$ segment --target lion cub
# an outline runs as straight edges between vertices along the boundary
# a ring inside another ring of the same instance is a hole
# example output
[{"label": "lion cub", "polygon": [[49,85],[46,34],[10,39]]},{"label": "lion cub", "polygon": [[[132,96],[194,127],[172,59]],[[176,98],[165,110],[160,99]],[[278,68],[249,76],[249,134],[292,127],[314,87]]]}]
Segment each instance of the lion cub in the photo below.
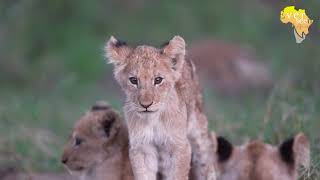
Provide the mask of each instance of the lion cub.
[{"label": "lion cub", "polygon": [[184,39],[179,36],[175,36],[163,48],[156,48],[151,46],[143,45],[135,47],[130,47],[126,43],[111,37],[106,46],[106,53],[110,63],[114,64],[114,71],[115,77],[126,94],[126,102],[124,106],[125,118],[129,132],[130,146],[129,154],[135,178],[138,180],[155,180],[158,171],[164,179],[177,180],[183,180],[188,179],[191,157],[191,147],[192,149],[192,170],[191,174],[200,180],[205,180],[209,179],[209,171],[214,162],[212,155],[214,154],[207,127],[207,121],[206,117],[203,113],[202,98],[195,72],[195,67],[190,59],[185,59],[186,52]]},{"label": "lion cub", "polygon": [[217,137],[218,150],[217,148],[218,166],[220,173],[219,180],[296,180],[298,176],[298,167],[302,165],[308,168],[310,159],[309,141],[305,135],[300,133],[295,136],[285,141],[278,146],[273,146],[259,141],[255,141],[239,146],[232,146],[227,140],[222,137]]},{"label": "lion cub", "polygon": [[76,123],[71,136],[67,144],[65,145],[63,154],[61,160],[64,165],[72,175],[78,176],[81,180],[133,180],[133,175],[128,155],[128,137],[127,130],[122,121],[118,113],[115,111],[104,102],[100,102],[95,105],[82,117]]}]

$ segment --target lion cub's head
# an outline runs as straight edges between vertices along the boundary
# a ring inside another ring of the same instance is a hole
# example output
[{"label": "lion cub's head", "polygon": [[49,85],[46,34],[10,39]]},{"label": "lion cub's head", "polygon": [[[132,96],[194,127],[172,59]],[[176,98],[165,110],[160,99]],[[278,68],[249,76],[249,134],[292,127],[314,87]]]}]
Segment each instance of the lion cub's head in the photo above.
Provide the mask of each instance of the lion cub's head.
[{"label": "lion cub's head", "polygon": [[81,176],[82,175],[89,171],[108,157],[108,148],[115,144],[116,138],[118,134],[121,127],[121,120],[119,114],[110,107],[104,102],[100,102],[95,105],[82,117],[77,121],[73,130],[71,136],[68,141],[64,148],[63,154],[61,158],[62,162],[69,171],[73,174]]},{"label": "lion cub's head", "polygon": [[259,141],[255,141],[239,146],[234,146],[222,137],[217,137],[218,150],[217,148],[218,165],[220,173],[220,180],[296,180],[298,176],[298,167],[301,165],[308,167],[310,159],[309,140],[301,133],[292,138],[288,139],[278,146],[273,146]]},{"label": "lion cub's head", "polygon": [[110,63],[114,64],[114,71],[115,77],[125,92],[127,97],[127,101],[130,105],[131,111],[136,111],[142,113],[149,113],[157,111],[164,107],[172,92],[175,83],[180,77],[184,62],[185,50],[185,43],[184,39],[178,36],[176,36],[168,42],[163,48],[156,48],[151,46],[143,45],[135,47],[131,47],[124,42],[118,40],[113,37],[111,37],[106,46],[106,55]]}]

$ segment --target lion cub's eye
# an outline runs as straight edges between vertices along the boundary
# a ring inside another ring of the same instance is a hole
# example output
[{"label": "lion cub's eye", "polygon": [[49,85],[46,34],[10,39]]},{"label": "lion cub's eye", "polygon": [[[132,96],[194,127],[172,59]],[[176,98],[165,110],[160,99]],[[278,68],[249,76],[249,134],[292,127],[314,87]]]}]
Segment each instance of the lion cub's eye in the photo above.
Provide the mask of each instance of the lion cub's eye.
[{"label": "lion cub's eye", "polygon": [[84,141],[83,140],[79,138],[75,138],[75,142],[74,145],[77,146],[82,145],[80,144]]},{"label": "lion cub's eye", "polygon": [[161,83],[163,79],[162,77],[157,77],[156,79],[155,77],[154,84],[156,85]]},{"label": "lion cub's eye", "polygon": [[129,79],[132,84],[137,85],[138,83],[138,79],[135,77],[130,77]]}]

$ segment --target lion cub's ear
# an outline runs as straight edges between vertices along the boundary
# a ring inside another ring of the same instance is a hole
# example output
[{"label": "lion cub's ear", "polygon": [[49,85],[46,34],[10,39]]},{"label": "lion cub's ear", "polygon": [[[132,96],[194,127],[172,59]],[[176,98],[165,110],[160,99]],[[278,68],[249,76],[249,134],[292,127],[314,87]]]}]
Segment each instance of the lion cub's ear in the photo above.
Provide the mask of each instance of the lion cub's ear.
[{"label": "lion cub's ear", "polygon": [[119,130],[120,126],[120,117],[118,113],[113,110],[109,111],[107,111],[104,115],[99,121],[101,129],[103,133],[103,135],[109,138],[111,138],[115,136]]},{"label": "lion cub's ear", "polygon": [[172,68],[175,70],[179,71],[184,63],[185,60],[184,59],[186,53],[185,46],[186,46],[185,42],[183,38],[179,36],[174,36],[169,42],[165,44],[162,50],[162,53],[170,57],[171,58]]},{"label": "lion cub's ear", "polygon": [[106,56],[109,60],[109,63],[111,63],[117,66],[122,64],[125,63],[126,59],[132,50],[127,44],[126,42],[119,40],[112,36],[111,36],[105,47]]},{"label": "lion cub's ear", "polygon": [[296,160],[298,164],[303,166],[307,168],[309,167],[310,163],[310,144],[308,138],[302,133],[298,133],[294,138],[294,143],[293,150],[296,157]]},{"label": "lion cub's ear", "polygon": [[298,133],[295,137],[288,139],[281,144],[279,148],[279,150],[282,160],[288,164],[289,165],[301,165],[307,168],[309,167],[310,161],[310,146],[309,141],[306,136],[302,133]]},{"label": "lion cub's ear", "polygon": [[96,118],[92,119],[95,121],[95,125],[94,130],[99,136],[104,138],[109,139],[115,136],[119,130],[121,121],[119,113],[114,110],[109,106],[107,102],[103,101],[97,101],[96,104],[91,107],[91,113],[93,113]]},{"label": "lion cub's ear", "polygon": [[231,143],[223,137],[222,138],[221,136],[217,138],[217,154],[219,163],[222,163],[230,159],[231,155],[232,155],[233,147]]}]

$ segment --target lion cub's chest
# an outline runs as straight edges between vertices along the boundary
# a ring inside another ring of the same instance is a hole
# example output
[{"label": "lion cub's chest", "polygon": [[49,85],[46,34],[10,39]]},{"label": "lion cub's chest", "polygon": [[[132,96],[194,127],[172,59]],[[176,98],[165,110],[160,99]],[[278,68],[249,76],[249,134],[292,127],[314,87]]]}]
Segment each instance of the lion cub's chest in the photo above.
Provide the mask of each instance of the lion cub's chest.
[{"label": "lion cub's chest", "polygon": [[157,145],[163,145],[173,143],[174,145],[176,138],[182,135],[183,137],[183,133],[177,133],[182,127],[175,123],[179,120],[173,118],[177,116],[162,116],[159,114],[152,114],[154,115],[138,116],[132,115],[126,117],[129,132],[130,140],[130,145],[141,145],[146,144],[159,146]]},{"label": "lion cub's chest", "polygon": [[143,119],[146,120],[146,123],[141,126],[141,128],[135,130],[137,131],[132,131],[132,133],[135,133],[130,135],[130,137],[135,137],[133,138],[140,142],[137,143],[148,144],[154,144],[156,145],[165,144],[171,141],[172,140],[171,138],[170,127],[168,127],[159,119]]}]

